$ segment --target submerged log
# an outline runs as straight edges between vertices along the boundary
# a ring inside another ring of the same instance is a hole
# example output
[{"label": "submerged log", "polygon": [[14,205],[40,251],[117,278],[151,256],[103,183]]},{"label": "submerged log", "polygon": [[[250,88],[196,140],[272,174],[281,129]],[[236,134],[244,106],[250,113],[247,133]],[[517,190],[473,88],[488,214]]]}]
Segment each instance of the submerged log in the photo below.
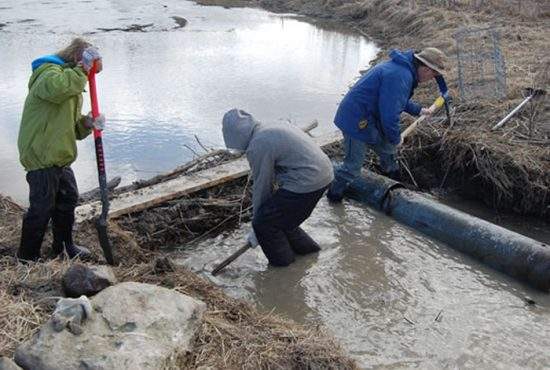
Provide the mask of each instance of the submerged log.
[{"label": "submerged log", "polygon": [[353,183],[346,195],[351,198],[367,204],[391,216],[400,222],[442,242],[459,251],[473,257],[490,266],[511,276],[527,282],[538,288],[546,291],[550,290],[550,246],[507,229],[478,218],[440,203],[416,192],[408,190],[393,180],[368,172],[361,178]]}]

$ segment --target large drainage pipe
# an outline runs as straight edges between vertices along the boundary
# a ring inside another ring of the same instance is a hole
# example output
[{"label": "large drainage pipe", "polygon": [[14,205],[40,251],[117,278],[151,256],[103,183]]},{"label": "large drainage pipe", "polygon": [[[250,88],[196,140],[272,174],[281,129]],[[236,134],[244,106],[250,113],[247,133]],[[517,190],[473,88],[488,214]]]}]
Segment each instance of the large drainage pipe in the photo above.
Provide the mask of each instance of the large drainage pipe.
[{"label": "large drainage pipe", "polygon": [[390,179],[366,171],[362,177],[351,184],[346,194],[351,198],[367,204],[393,217],[400,222],[436,239],[445,243],[455,249],[471,256],[496,269],[509,275],[528,282],[538,288],[546,291],[550,290],[550,246],[517,233],[444,205],[416,192],[405,189],[398,183]]}]

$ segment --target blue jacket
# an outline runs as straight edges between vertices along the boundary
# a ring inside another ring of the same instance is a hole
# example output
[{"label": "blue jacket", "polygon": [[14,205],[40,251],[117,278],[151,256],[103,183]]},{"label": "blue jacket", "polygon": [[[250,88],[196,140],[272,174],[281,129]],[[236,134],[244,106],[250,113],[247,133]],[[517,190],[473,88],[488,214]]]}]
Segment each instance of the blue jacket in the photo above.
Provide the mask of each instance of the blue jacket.
[{"label": "blue jacket", "polygon": [[[389,55],[391,60],[380,63],[372,68],[363,76],[357,82],[347,94],[339,105],[334,121],[337,127],[347,134],[356,139],[372,145],[389,143],[395,145],[400,143],[400,114],[404,111],[415,116],[420,115],[421,106],[410,99],[418,83],[416,69],[413,63],[413,51],[404,51],[392,50]],[[368,121],[366,126],[358,124],[364,120]]]}]

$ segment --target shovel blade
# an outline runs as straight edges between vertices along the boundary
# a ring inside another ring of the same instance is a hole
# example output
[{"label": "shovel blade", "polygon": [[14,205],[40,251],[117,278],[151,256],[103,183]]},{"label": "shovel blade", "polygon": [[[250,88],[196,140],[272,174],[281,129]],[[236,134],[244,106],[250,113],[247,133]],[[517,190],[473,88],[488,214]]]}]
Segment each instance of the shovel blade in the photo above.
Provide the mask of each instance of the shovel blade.
[{"label": "shovel blade", "polygon": [[98,233],[99,242],[101,247],[103,251],[104,256],[109,265],[116,265],[117,261],[115,257],[113,252],[113,248],[108,237],[107,227],[107,223],[98,219],[95,224],[96,229]]}]

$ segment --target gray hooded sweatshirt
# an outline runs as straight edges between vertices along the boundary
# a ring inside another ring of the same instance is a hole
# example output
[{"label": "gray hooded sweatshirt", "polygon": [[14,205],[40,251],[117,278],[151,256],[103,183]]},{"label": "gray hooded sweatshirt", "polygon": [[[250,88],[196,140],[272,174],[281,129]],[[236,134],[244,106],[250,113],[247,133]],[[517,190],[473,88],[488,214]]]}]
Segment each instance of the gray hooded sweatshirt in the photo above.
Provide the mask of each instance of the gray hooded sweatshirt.
[{"label": "gray hooded sweatshirt", "polygon": [[256,120],[248,113],[241,110],[234,109],[227,112],[223,118],[223,136],[227,148],[245,151],[251,168],[253,183],[253,208],[255,214],[259,208],[273,193],[273,184],[276,183],[280,188],[297,193],[307,193],[316,191],[330,184],[334,178],[333,167],[329,158],[313,141],[308,135],[298,128],[289,124],[262,124]]}]

